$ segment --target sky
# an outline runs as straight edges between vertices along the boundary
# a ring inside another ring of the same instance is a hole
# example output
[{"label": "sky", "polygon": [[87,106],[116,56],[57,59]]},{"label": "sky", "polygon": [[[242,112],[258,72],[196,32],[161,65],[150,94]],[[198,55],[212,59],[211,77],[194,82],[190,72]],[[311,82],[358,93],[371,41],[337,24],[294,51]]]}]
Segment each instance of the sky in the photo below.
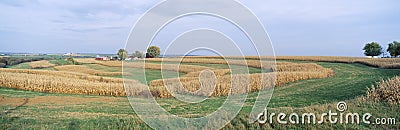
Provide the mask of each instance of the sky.
[{"label": "sky", "polygon": [[[398,7],[400,1],[396,0],[334,0],[295,0],[238,0],[254,13],[267,31],[276,55],[321,56],[363,56],[362,47],[369,42],[378,42],[386,49],[387,44],[395,40],[400,41],[400,11]],[[78,1],[64,0],[0,0],[0,52],[62,53],[116,53],[119,48],[124,48],[131,31],[137,21],[150,9],[163,1],[155,0],[82,0]],[[186,31],[204,28],[221,32],[233,40],[245,55],[255,55],[248,47],[252,44],[245,37],[233,24],[215,17],[201,15],[184,17],[173,22],[160,31],[151,44],[160,46],[163,52],[170,54],[188,53],[179,49],[181,47],[189,49],[197,43],[186,43],[178,38]],[[183,45],[170,49],[166,49],[173,40],[179,41]],[[160,16],[167,15],[169,11],[173,12],[175,8],[171,7],[164,12],[158,12]],[[224,49],[228,52],[232,51],[222,44],[214,47]],[[151,21],[147,26],[152,26]],[[241,13],[232,11],[232,13]]]}]

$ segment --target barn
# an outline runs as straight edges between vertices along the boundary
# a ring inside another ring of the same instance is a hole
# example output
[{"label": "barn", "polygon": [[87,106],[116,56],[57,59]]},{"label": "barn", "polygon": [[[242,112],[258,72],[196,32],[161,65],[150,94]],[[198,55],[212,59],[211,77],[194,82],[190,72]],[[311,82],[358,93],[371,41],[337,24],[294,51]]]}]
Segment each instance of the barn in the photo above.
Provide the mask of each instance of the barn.
[{"label": "barn", "polygon": [[95,60],[107,61],[112,60],[108,57],[99,57],[95,58]]}]

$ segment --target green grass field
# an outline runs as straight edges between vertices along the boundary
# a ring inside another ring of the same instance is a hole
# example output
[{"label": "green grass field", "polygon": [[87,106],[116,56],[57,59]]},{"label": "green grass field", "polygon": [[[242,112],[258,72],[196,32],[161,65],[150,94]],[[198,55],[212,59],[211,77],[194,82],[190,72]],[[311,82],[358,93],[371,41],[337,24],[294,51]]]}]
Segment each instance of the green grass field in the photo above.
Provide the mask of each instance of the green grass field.
[{"label": "green grass field", "polygon": [[[78,95],[54,94],[31,92],[2,88],[0,88],[0,95],[2,95],[10,100],[21,101],[25,98],[29,99],[27,104],[18,107],[8,106],[0,106],[1,113],[0,124],[0,129],[134,129],[138,128],[145,129],[151,129],[136,116],[126,97],[109,97]],[[388,79],[400,74],[400,70],[378,69],[359,64],[328,63],[324,62],[315,62],[321,66],[334,69],[335,76],[324,79],[314,79],[295,82],[280,86],[275,88],[273,96],[268,106],[269,112],[325,112],[329,110],[336,110],[336,103],[340,101],[346,101],[349,107],[349,111],[358,112],[370,112],[377,117],[392,117],[400,120],[399,106],[392,106],[384,102],[376,103],[360,99],[366,92],[367,88],[379,81],[384,79]],[[380,128],[387,129],[399,129],[399,124],[386,126],[378,125],[342,125],[338,124],[334,125],[330,124],[312,125],[283,125],[275,123],[262,125],[258,124],[248,124],[247,117],[258,93],[249,94],[245,104],[238,116],[223,129],[252,129],[269,128],[284,129],[288,128],[297,129],[357,129],[361,128],[372,129]],[[181,116],[195,115],[200,116],[208,114],[219,108],[221,104],[225,101],[225,97],[214,97],[200,103],[196,104],[183,103],[175,99],[157,99],[157,101],[163,108],[172,113]],[[109,68],[97,65],[87,65],[88,67],[116,72],[119,68]],[[159,79],[160,74],[159,71],[151,71],[148,76],[150,80]],[[205,66],[219,68],[223,68],[225,65],[212,65],[202,64]],[[59,98],[60,101],[50,101],[55,97]],[[46,99],[50,100],[49,102],[41,101]],[[259,70],[255,69],[251,72],[256,72]]]},{"label": "green grass field", "polygon": [[7,67],[9,68],[18,69],[31,69],[32,68],[29,64],[31,63],[28,62],[26,63],[22,63],[17,65],[11,66]]}]

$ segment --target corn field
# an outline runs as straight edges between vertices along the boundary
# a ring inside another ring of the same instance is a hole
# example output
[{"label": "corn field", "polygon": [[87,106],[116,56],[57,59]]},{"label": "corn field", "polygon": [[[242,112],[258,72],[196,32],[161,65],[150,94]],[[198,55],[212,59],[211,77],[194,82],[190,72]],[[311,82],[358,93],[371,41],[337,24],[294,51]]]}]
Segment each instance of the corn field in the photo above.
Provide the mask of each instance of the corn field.
[{"label": "corn field", "polygon": [[[115,80],[111,78],[100,77],[90,76],[91,78],[86,77],[74,76],[67,76],[71,73],[67,73],[62,72],[59,74],[53,74],[59,72],[55,71],[48,73],[49,71],[38,72],[43,70],[38,70],[33,72],[29,71],[18,73],[18,71],[3,71],[3,69],[0,74],[0,85],[5,87],[18,89],[31,91],[52,93],[73,94],[101,95],[116,96],[124,96],[126,95],[122,80]],[[133,80],[128,80],[129,84],[134,85],[142,85],[138,82]],[[135,92],[133,93],[137,94],[140,92]]]},{"label": "corn field", "polygon": [[99,70],[91,69],[85,66],[81,65],[66,65],[62,66],[58,66],[54,67],[55,70],[60,71],[76,72],[81,73],[93,75],[100,76],[119,76],[123,75],[127,76],[132,75],[132,74],[125,72],[126,73],[118,72],[110,72]]},{"label": "corn field", "polygon": [[175,58],[153,58],[149,59],[146,59],[146,61],[159,62],[167,62],[186,63],[191,63],[210,64],[223,64],[238,65],[251,67],[260,68],[271,69],[273,64],[276,62],[274,61],[270,61],[250,60],[240,60],[228,59],[226,60],[222,59],[206,58],[181,58],[183,59]]},{"label": "corn field", "polygon": [[392,104],[400,104],[400,77],[395,77],[392,79],[390,79],[386,81],[384,80],[380,82],[375,86],[373,85],[367,92],[367,98],[371,100],[379,102],[380,101],[386,101]]},{"label": "corn field", "polygon": [[97,82],[117,83],[123,83],[123,80],[119,78],[109,78],[105,77],[97,76],[81,73],[74,72],[60,71],[41,70],[22,69],[16,69],[0,68],[0,72],[3,73],[3,72],[6,73],[6,72],[11,73],[20,73],[29,74],[44,75],[52,77],[62,77],[67,78],[80,79]]},{"label": "corn field", "polygon": [[[189,94],[194,94],[204,96],[225,96],[229,94],[241,94],[261,90],[273,86],[280,86],[287,83],[302,80],[316,78],[326,78],[334,75],[333,70],[323,67],[313,63],[303,63],[277,62],[275,66],[268,67],[276,72],[276,77],[271,73],[241,74],[229,74],[233,70],[227,69],[218,69],[209,67],[193,65],[165,64],[131,62],[107,61],[97,61],[93,59],[76,59],[77,62],[89,64],[97,64],[112,67],[121,67],[124,63],[124,67],[141,68],[160,70],[167,70],[183,72],[185,75],[178,78],[159,80],[154,80],[150,82],[150,91],[154,96],[162,98],[167,98],[172,96],[167,87],[174,92]],[[54,93],[79,94],[99,95],[120,96],[126,96],[127,94],[133,96],[145,94],[147,87],[137,81],[125,79],[126,87],[130,88],[128,92],[125,91],[123,78],[109,78],[101,76],[121,75],[121,72],[109,72],[88,68],[82,65],[66,65],[54,67],[59,71],[43,70],[15,69],[0,69],[0,86],[25,90]],[[243,64],[243,61],[233,60],[226,61],[218,59],[192,59],[190,58],[183,61],[190,63],[219,64],[227,64],[227,63],[246,66],[261,68],[261,62],[257,60],[246,60],[247,64]],[[165,59],[171,62],[175,62],[179,59]],[[183,88],[177,88],[178,84],[182,84]],[[161,59],[148,59],[156,62]],[[205,89],[200,89],[201,85],[206,86]],[[231,90],[232,86],[236,86],[236,89]],[[204,76],[206,69],[209,73]],[[245,81],[249,81],[247,85]]]},{"label": "corn field", "polygon": [[324,56],[315,56],[313,57],[309,56],[305,57],[299,56],[300,57],[292,56],[277,56],[279,57],[275,57],[279,60],[294,60],[313,61],[329,62],[342,63],[358,63],[374,67],[384,68],[391,69],[395,69],[395,68],[399,69],[400,67],[400,58],[372,58],[352,57],[344,57]]},{"label": "corn field", "polygon": [[[334,75],[333,69],[323,68],[323,67],[313,63],[284,63],[276,66],[276,80],[272,73],[245,74],[231,75],[226,75],[216,74],[214,69],[213,71],[216,77],[216,79],[209,79],[202,77],[209,81],[202,82],[199,80],[201,72],[195,72],[191,73],[191,76],[187,76],[178,78],[166,79],[154,80],[150,82],[150,86],[156,89],[152,90],[157,92],[152,93],[162,98],[167,97],[173,96],[167,91],[166,87],[172,88],[174,92],[183,93],[189,94],[196,91],[200,89],[200,86],[208,83],[212,83],[212,80],[216,80],[215,89],[211,96],[225,96],[230,94],[228,93],[237,94],[242,94],[249,91],[250,92],[256,91],[267,88],[273,86],[280,86],[284,84],[301,80],[311,79],[318,78],[327,78]],[[236,85],[238,84],[244,88],[248,85],[248,89],[242,89],[230,91],[233,85],[234,80]],[[202,92],[198,92],[202,95],[199,96],[210,96],[209,90],[205,90]],[[184,89],[180,88],[175,90],[171,86],[178,86],[182,85]],[[221,70],[222,72],[229,71],[229,70]],[[243,81],[242,84],[236,81]],[[251,81],[247,84],[246,81]]]},{"label": "corn field", "polygon": [[[249,60],[269,60],[273,59],[280,60],[292,60],[309,61],[324,62],[345,63],[358,63],[374,67],[384,68],[391,69],[400,69],[400,58],[375,58],[355,57],[350,57],[330,56],[278,56],[274,57],[262,56],[261,57],[257,56],[246,56],[245,58]],[[191,59],[206,59],[204,58],[211,59],[219,59],[222,57],[208,56],[196,56],[192,57],[186,57],[184,58]],[[242,58],[244,57],[224,57],[226,58],[235,59]]]},{"label": "corn field", "polygon": [[175,71],[179,72],[186,73],[194,72],[209,69],[213,69],[215,68],[200,66],[191,65],[187,65],[167,64],[161,64],[149,63],[135,62],[131,62],[111,61],[97,61],[93,59],[89,59],[85,58],[87,59],[76,59],[77,62],[83,63],[94,64],[98,64],[110,67],[122,67],[122,63],[126,68],[141,68],[157,70],[164,70]]}]

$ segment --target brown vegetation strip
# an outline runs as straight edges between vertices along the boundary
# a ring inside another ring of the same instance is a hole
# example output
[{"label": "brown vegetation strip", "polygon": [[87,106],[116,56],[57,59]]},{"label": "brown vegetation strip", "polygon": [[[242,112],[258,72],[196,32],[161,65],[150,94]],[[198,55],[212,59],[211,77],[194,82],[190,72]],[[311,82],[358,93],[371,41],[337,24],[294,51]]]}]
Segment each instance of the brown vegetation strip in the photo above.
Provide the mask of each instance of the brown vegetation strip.
[{"label": "brown vegetation strip", "polygon": [[[69,94],[79,94],[96,95],[119,96],[126,96],[125,89],[123,83],[123,79],[117,78],[109,78],[97,76],[87,75],[81,73],[63,72],[56,71],[36,70],[28,70],[6,69],[0,69],[0,86],[11,88],[40,92],[56,93]],[[132,85],[132,88],[138,88],[134,91],[128,93],[134,95],[141,93],[144,85],[137,81],[125,79],[125,83],[128,83],[128,85]]]},{"label": "brown vegetation strip", "polygon": [[22,104],[23,104],[26,99],[27,98],[9,98],[5,96],[1,95],[0,98],[0,106],[7,106],[16,107]]},{"label": "brown vegetation strip", "polygon": [[81,63],[98,64],[111,67],[122,67],[122,63],[124,66],[124,67],[131,68],[141,68],[157,70],[163,70],[176,71],[186,73],[194,72],[209,69],[213,69],[213,68],[201,66],[189,65],[168,64],[162,64],[164,65],[158,64],[149,63],[137,62],[131,62],[111,61],[97,61],[93,59],[87,59],[89,58],[84,59],[80,58],[79,59],[75,59],[76,61]]},{"label": "brown vegetation strip", "polygon": [[[229,94],[231,88],[232,78],[235,81],[244,81],[239,86],[241,86],[245,89],[238,90],[234,90],[231,94],[246,93],[246,85],[249,85],[248,91],[252,92],[271,87],[272,85],[279,86],[284,85],[284,84],[301,80],[311,79],[318,78],[326,78],[334,75],[333,70],[325,69],[327,70],[322,70],[318,72],[277,72],[275,81],[273,74],[269,73],[258,74],[242,75],[233,75],[232,77],[229,75],[225,76],[217,77],[217,81],[215,90],[212,94],[212,96],[225,96]],[[165,88],[164,83],[169,84],[178,84],[179,80],[181,82],[184,88],[191,92],[197,91],[200,87],[202,83],[201,83],[197,77],[190,77],[186,78],[173,79],[157,80],[153,80],[150,84],[154,89],[153,95],[158,95],[158,97],[170,97],[172,96]],[[177,92],[182,93],[190,93],[183,90],[176,90]],[[200,96],[208,96],[209,93],[203,93],[199,92],[203,95]],[[248,84],[244,83],[247,81],[251,82]],[[206,83],[212,82],[211,80]],[[242,82],[234,82],[236,83],[240,83]],[[164,87],[159,87],[163,85]],[[270,81],[274,80],[275,82]],[[205,90],[205,92],[209,90]],[[246,77],[249,76],[249,78]]]},{"label": "brown vegetation strip", "polygon": [[42,61],[38,61],[30,62],[29,64],[32,68],[36,69],[43,68],[47,68],[56,66],[57,65],[53,64],[46,60],[40,60]]},{"label": "brown vegetation strip", "polygon": [[[355,57],[350,57],[330,56],[278,56],[274,57],[262,56],[246,56],[245,58],[249,60],[269,60],[273,59],[280,60],[291,60],[310,61],[323,62],[344,63],[358,63],[374,67],[392,69],[400,69],[400,58],[375,58]],[[222,57],[210,56],[194,56],[190,57],[186,57],[184,58],[191,59],[205,59],[203,58],[212,59],[219,59]],[[234,59],[241,58],[243,57],[224,57],[227,58]]]},{"label": "brown vegetation strip", "polygon": [[92,102],[111,102],[123,100],[122,98],[110,97],[101,97],[85,98],[81,97],[65,96],[38,96],[31,98],[29,98],[7,97],[2,95],[1,97],[0,95],[0,106],[11,106],[15,107],[22,104],[26,101],[27,101],[26,105],[30,106],[35,105],[53,104],[62,105],[73,105],[84,104]]},{"label": "brown vegetation strip", "polygon": [[3,72],[16,73],[32,74],[39,75],[45,75],[51,77],[62,77],[69,78],[86,80],[91,81],[96,81],[110,83],[122,83],[123,81],[123,79],[117,78],[110,78],[98,76],[95,76],[87,74],[74,72],[58,71],[44,70],[40,70],[22,69],[16,69],[0,68],[0,72],[3,73]]},{"label": "brown vegetation strip", "polygon": [[276,63],[275,62],[274,60],[267,61],[253,60],[234,60],[230,59],[224,60],[226,59],[200,58],[195,58],[197,59],[191,58],[181,58],[183,59],[177,58],[153,58],[149,59],[146,59],[146,61],[161,62],[168,62],[187,63],[192,63],[211,64],[223,64],[238,65],[251,67],[260,68],[264,68],[269,69],[273,67],[272,65]]},{"label": "brown vegetation strip", "polygon": [[[326,78],[334,75],[334,71],[331,69],[323,67],[313,63],[293,63],[289,64],[285,64],[277,65],[276,80],[273,73],[264,73],[245,75],[247,74],[237,75],[216,75],[217,81],[215,90],[211,96],[225,96],[229,94],[231,86],[232,81],[243,81],[243,84],[239,84],[245,88],[246,86],[246,81],[250,81],[250,85],[248,91],[251,92],[259,90],[273,86],[280,86],[284,84],[301,80],[311,79],[318,78]],[[174,90],[180,93],[190,93],[199,90],[201,84],[213,83],[212,79],[203,83],[200,82],[199,77],[193,75],[199,75],[201,72],[197,72],[192,74],[193,76],[188,76],[179,78],[165,79],[155,80],[150,82],[150,86],[152,86],[155,90],[153,94],[162,97],[169,97],[173,96],[167,92],[165,85],[172,85],[179,86],[181,82],[183,86],[186,90]],[[204,92],[198,92],[203,96],[208,96],[209,93],[205,92],[211,90],[204,90]],[[236,90],[231,93],[245,93],[246,89],[241,90]],[[250,76],[249,80],[246,76]],[[163,87],[156,87],[158,86],[165,86]],[[274,82],[270,81],[274,79]]]},{"label": "brown vegetation strip", "polygon": [[351,57],[343,57],[323,56],[316,56],[312,57],[308,56],[303,57],[299,56],[300,57],[290,56],[277,56],[279,57],[275,57],[279,60],[295,60],[312,61],[325,62],[352,63],[358,63],[374,67],[384,68],[393,69],[399,69],[400,67],[400,58],[371,58]]},{"label": "brown vegetation strip", "polygon": [[133,74],[127,73],[117,72],[110,72],[99,70],[91,69],[85,66],[81,65],[65,65],[63,66],[58,66],[54,68],[55,70],[60,71],[76,72],[81,73],[93,75],[102,76],[112,76],[131,75]]}]

